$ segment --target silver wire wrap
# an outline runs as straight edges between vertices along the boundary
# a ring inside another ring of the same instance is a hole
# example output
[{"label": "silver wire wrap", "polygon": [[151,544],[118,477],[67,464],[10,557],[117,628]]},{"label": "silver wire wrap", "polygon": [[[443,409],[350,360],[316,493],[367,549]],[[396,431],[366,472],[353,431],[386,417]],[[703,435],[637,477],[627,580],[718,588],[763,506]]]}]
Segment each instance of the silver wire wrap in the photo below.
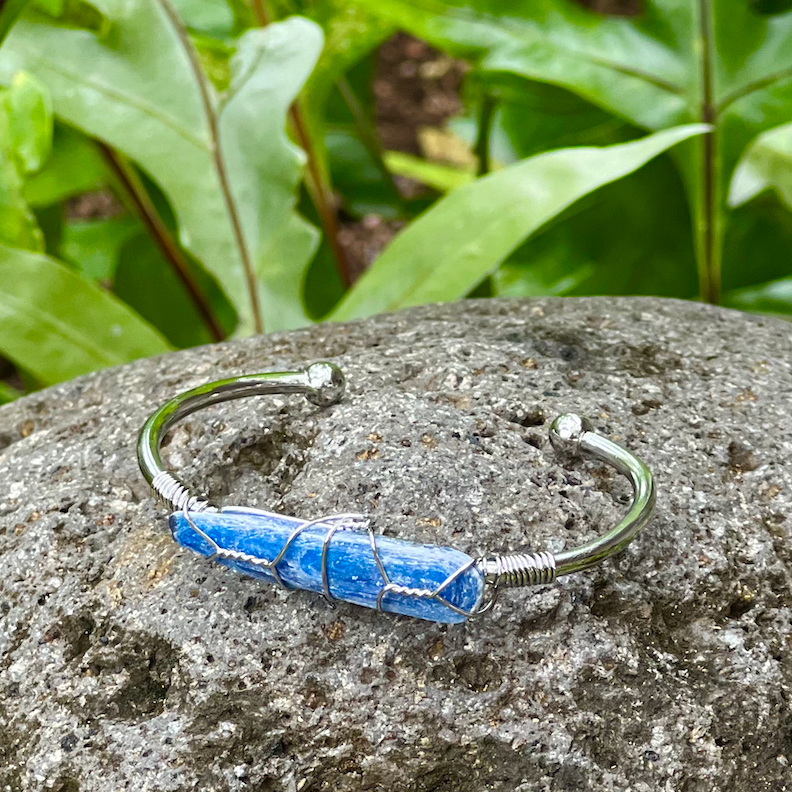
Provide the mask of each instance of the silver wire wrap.
[{"label": "silver wire wrap", "polygon": [[533,554],[526,554],[520,553],[495,556],[482,561],[485,565],[485,572],[492,576],[496,585],[503,587],[519,587],[549,584],[554,582],[556,577],[556,569],[555,556],[547,551]]},{"label": "silver wire wrap", "polygon": [[182,511],[201,512],[211,505],[209,501],[192,494],[186,485],[168,472],[163,470],[155,474],[151,482],[151,486],[159,502],[174,511]]},{"label": "silver wire wrap", "polygon": [[[474,558],[462,565],[434,589],[405,586],[391,581],[377,547],[377,535],[373,530],[370,520],[362,514],[352,513],[330,515],[306,522],[296,527],[273,559],[265,559],[246,553],[223,547],[196,524],[191,518],[189,509],[183,509],[182,513],[192,529],[209,544],[213,552],[208,558],[243,562],[252,564],[270,572],[279,586],[286,591],[292,590],[283,580],[277,568],[291,545],[303,531],[311,527],[326,526],[327,532],[322,543],[321,568],[323,589],[322,596],[332,608],[338,599],[331,594],[327,564],[327,555],[332,538],[339,531],[362,531],[368,534],[373,557],[383,581],[376,603],[376,610],[384,615],[383,600],[389,594],[436,601],[453,611],[472,619],[492,607],[488,597],[483,597],[474,609],[466,610],[458,607],[442,596],[444,590],[479,561]],[[252,514],[260,513],[267,514],[256,509],[243,507],[228,507],[220,511],[231,513]]]},{"label": "silver wire wrap", "polygon": [[[401,585],[391,580],[377,551],[376,537],[367,519],[361,515],[333,515],[305,523],[297,528],[273,560],[260,559],[221,547],[190,521],[189,514],[217,508],[207,499],[192,493],[187,486],[164,468],[160,454],[161,443],[172,425],[189,414],[214,404],[254,395],[301,393],[314,404],[324,408],[341,400],[344,390],[344,376],[337,366],[322,361],[300,371],[267,373],[237,377],[205,384],[179,395],[159,408],[144,424],[138,442],[138,460],[142,472],[160,500],[173,511],[182,511],[192,527],[212,545],[215,558],[250,562],[268,570],[284,586],[276,567],[291,543],[306,527],[328,524],[328,532],[323,544],[322,565],[324,596],[332,604],[326,567],[327,547],[338,530],[367,530],[372,549],[383,583],[376,606],[382,612],[382,600],[389,594],[435,600],[470,618],[492,608],[500,588],[550,584],[558,577],[588,568],[623,550],[650,519],[655,505],[656,495],[652,474],[642,461],[620,446],[595,432],[587,421],[572,413],[559,416],[550,427],[550,439],[556,451],[564,457],[597,459],[613,467],[630,481],[634,496],[629,510],[618,524],[602,535],[580,546],[555,554],[548,552],[502,554],[477,558],[462,566],[436,589],[419,589]],[[478,606],[470,613],[455,607],[442,596],[442,591],[474,564],[483,572],[487,591]]]}]

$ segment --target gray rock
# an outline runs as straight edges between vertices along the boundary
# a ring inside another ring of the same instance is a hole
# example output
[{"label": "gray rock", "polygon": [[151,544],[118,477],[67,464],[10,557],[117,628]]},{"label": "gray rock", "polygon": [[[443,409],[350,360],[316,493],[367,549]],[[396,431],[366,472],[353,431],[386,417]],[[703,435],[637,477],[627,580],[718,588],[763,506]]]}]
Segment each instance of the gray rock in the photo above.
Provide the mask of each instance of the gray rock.
[{"label": "gray rock", "polygon": [[[455,792],[792,790],[792,574],[792,370],[792,326],[696,304],[642,298],[467,302],[186,351],[98,373],[37,393],[0,410],[0,790],[255,790],[259,792]],[[150,411],[177,391],[222,376],[291,366],[327,358],[345,368],[350,388],[343,403],[323,411],[296,397],[248,399],[196,414],[173,432],[166,458],[186,479],[217,498],[311,517],[356,509],[373,515],[380,531],[477,552],[512,548],[557,549],[589,538],[620,515],[629,490],[621,479],[598,464],[564,467],[545,440],[548,423],[561,410],[588,414],[598,430],[636,451],[657,471],[658,515],[622,556],[549,587],[505,593],[492,615],[458,628],[382,616],[350,605],[331,610],[313,594],[287,594],[209,563],[176,547],[135,463],[135,434]]]}]

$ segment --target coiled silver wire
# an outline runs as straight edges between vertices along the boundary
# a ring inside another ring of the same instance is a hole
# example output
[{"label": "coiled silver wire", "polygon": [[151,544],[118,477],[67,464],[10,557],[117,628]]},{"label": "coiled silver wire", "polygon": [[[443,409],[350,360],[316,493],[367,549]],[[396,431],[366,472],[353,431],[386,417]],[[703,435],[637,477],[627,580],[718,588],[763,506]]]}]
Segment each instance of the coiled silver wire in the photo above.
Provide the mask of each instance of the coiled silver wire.
[{"label": "coiled silver wire", "polygon": [[160,502],[167,507],[174,511],[195,512],[203,512],[211,505],[209,501],[192,494],[187,486],[167,471],[161,470],[155,474],[151,482],[151,486]]},{"label": "coiled silver wire", "polygon": [[556,569],[555,556],[548,552],[530,553],[520,553],[499,555],[480,560],[487,580],[497,587],[518,587],[549,584],[554,582],[556,575]]}]

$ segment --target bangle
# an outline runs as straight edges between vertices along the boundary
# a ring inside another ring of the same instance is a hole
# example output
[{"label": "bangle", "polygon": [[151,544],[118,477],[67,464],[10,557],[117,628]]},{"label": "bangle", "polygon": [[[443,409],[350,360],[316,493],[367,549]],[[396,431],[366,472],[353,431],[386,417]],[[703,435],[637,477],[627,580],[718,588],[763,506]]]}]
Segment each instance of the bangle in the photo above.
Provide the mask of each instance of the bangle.
[{"label": "bangle", "polygon": [[175,542],[237,571],[292,589],[306,589],[320,594],[332,605],[336,599],[388,612],[448,623],[462,622],[490,610],[500,588],[552,583],[557,577],[589,568],[625,548],[650,518],[656,501],[652,473],[642,461],[617,444],[594,432],[588,422],[573,414],[560,415],[552,424],[549,435],[555,450],[566,457],[591,457],[606,463],[628,478],[633,488],[633,502],[624,518],[608,532],[578,547],[555,554],[547,552],[494,555],[475,558],[452,548],[420,544],[375,533],[368,519],[362,514],[335,514],[308,521],[281,514],[237,506],[219,506],[195,494],[163,465],[159,449],[166,433],[179,420],[209,405],[255,395],[300,393],[322,409],[338,402],[344,394],[344,376],[337,366],[322,361],[299,371],[255,374],[216,381],[188,390],[166,403],[150,416],[141,430],[137,449],[141,471],[159,499],[171,510],[169,525]]}]

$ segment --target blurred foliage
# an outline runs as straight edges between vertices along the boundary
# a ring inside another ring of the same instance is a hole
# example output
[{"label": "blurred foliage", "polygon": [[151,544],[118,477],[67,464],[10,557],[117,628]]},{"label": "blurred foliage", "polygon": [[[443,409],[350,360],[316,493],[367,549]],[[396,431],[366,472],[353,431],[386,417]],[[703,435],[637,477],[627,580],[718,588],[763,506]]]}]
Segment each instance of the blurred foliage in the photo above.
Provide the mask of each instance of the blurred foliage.
[{"label": "blurred foliage", "polygon": [[[485,295],[653,294],[718,302],[746,310],[792,314],[792,17],[791,3],[748,0],[646,0],[636,17],[598,14],[571,0],[234,0],[8,0],[0,4],[0,355],[14,363],[26,388],[43,386],[101,367],[232,336],[293,328],[315,321],[355,318],[426,302]],[[422,130],[423,155],[382,148],[374,87],[377,48],[397,30],[407,31],[468,64],[460,92],[461,112],[442,129]],[[343,225],[361,222],[371,213],[402,229],[363,273],[357,272],[343,243]],[[100,191],[113,199],[95,218],[73,210],[83,196]],[[0,382],[0,403],[17,397],[20,391]]]}]

